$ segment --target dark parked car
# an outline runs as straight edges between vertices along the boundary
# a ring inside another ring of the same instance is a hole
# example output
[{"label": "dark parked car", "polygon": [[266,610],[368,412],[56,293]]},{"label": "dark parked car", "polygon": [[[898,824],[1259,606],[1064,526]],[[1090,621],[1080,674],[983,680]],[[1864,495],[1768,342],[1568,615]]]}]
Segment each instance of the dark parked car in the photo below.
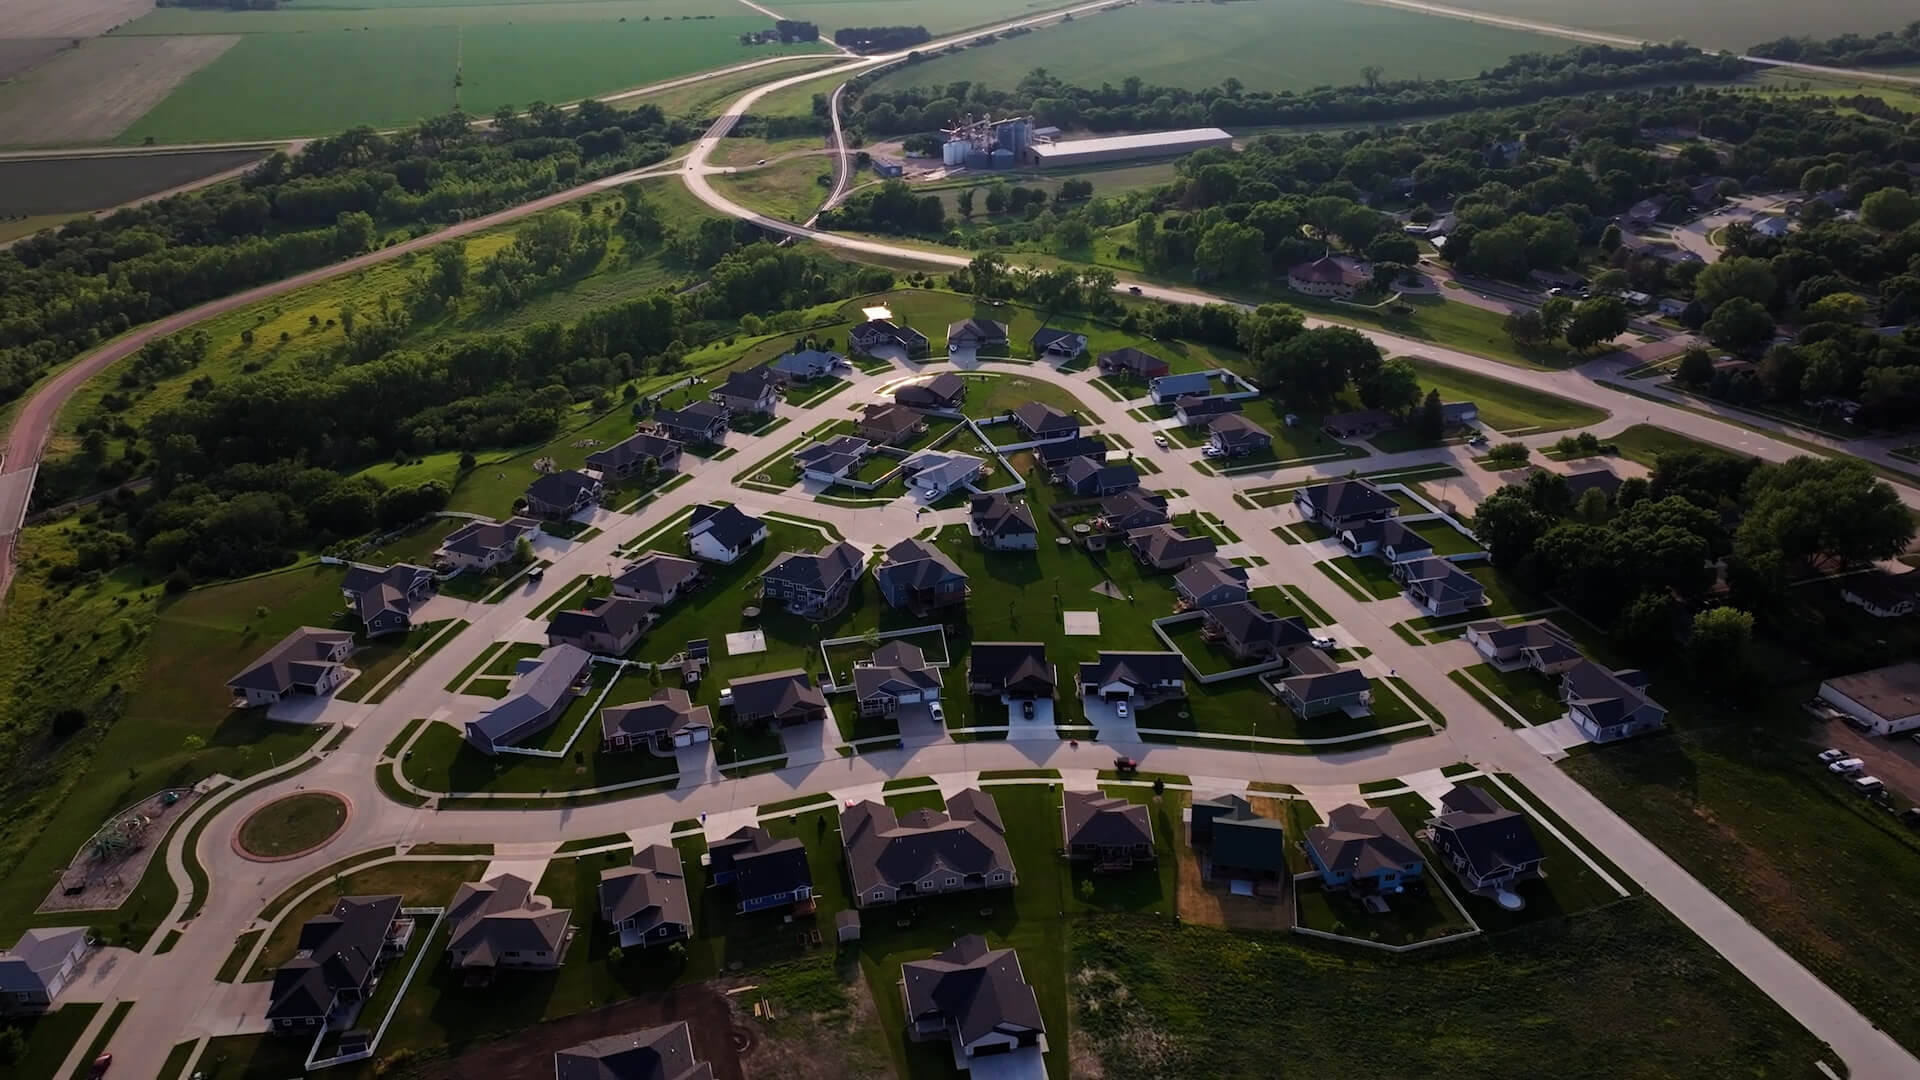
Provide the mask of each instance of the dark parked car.
[{"label": "dark parked car", "polygon": [[1021,708],[1022,718],[1030,720],[1035,718],[1036,712],[1034,702],[1030,699],[1022,701]]},{"label": "dark parked car", "polygon": [[1115,758],[1114,763],[1115,770],[1122,773],[1131,773],[1137,771],[1138,767],[1138,761],[1129,757],[1121,756]]},{"label": "dark parked car", "polygon": [[1899,818],[1906,826],[1920,830],[1920,807],[1910,807],[1900,813]]}]

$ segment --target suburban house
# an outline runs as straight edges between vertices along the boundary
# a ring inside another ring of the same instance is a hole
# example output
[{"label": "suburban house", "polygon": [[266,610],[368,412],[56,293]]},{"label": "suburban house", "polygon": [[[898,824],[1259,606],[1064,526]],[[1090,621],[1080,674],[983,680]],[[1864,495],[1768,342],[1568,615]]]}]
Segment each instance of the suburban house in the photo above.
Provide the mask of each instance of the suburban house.
[{"label": "suburban house", "polygon": [[667,474],[677,470],[683,450],[682,444],[666,437],[648,432],[639,432],[616,444],[588,455],[584,464],[602,475],[625,479],[642,474],[647,462],[652,462],[658,474]]},{"label": "suburban house", "polygon": [[584,685],[591,665],[591,654],[575,644],[555,644],[529,660],[521,661],[505,698],[464,726],[467,741],[485,754],[495,754],[500,748],[509,747],[555,723]]},{"label": "suburban house", "polygon": [[1209,435],[1207,445],[1220,455],[1230,458],[1247,457],[1271,451],[1273,439],[1271,434],[1257,424],[1238,413],[1227,413],[1214,418],[1208,425]]},{"label": "suburban house", "polygon": [[766,366],[789,382],[809,382],[815,379],[832,375],[841,370],[850,366],[846,358],[839,354],[818,349],[809,348],[780,355]]},{"label": "suburban house", "polygon": [[704,572],[700,564],[692,560],[656,551],[647,551],[624,568],[613,580],[613,595],[643,601],[661,607],[670,604],[697,586]]},{"label": "suburban house", "polygon": [[1280,700],[1303,719],[1334,712],[1367,707],[1371,704],[1370,679],[1357,668],[1294,675],[1280,680],[1273,685]]},{"label": "suburban house", "polygon": [[1442,423],[1444,427],[1449,428],[1465,426],[1476,422],[1479,416],[1477,404],[1471,401],[1441,402]]},{"label": "suburban house", "polygon": [[678,410],[664,409],[656,411],[651,418],[652,424],[670,438],[684,444],[698,445],[715,444],[723,440],[730,424],[730,415],[727,409],[710,401],[693,402]]},{"label": "suburban house", "polygon": [[1175,571],[1183,568],[1194,559],[1215,556],[1219,547],[1212,538],[1191,536],[1170,524],[1162,524],[1130,531],[1127,535],[1127,545],[1142,565],[1161,571]]},{"label": "suburban house", "polygon": [[1342,479],[1298,489],[1293,496],[1293,502],[1303,520],[1318,523],[1336,532],[1357,524],[1397,516],[1399,508],[1394,499],[1370,481],[1358,478]]},{"label": "suburban house", "polygon": [[867,439],[850,435],[840,435],[826,441],[812,444],[794,454],[792,463],[805,479],[829,483],[844,479],[855,470],[871,451],[871,444]]},{"label": "suburban house", "polygon": [[817,553],[788,552],[776,557],[761,576],[761,596],[768,601],[781,600],[791,613],[804,617],[827,617],[838,613],[848,602],[855,584],[864,572],[866,556],[861,550],[842,540],[827,544]]},{"label": "suburban house", "polygon": [[1106,464],[1102,458],[1080,457],[1069,461],[1058,475],[1070,494],[1080,497],[1100,497],[1137,487],[1140,478],[1134,467],[1127,463]]},{"label": "suburban house", "polygon": [[600,711],[603,735],[602,750],[613,752],[644,748],[660,756],[672,755],[677,748],[708,743],[713,723],[708,706],[695,706],[685,689],[664,687],[645,700],[630,704],[607,706]]},{"label": "suburban house", "polygon": [[889,605],[923,614],[954,605],[965,605],[968,594],[968,577],[947,555],[932,544],[915,539],[905,539],[885,550],[875,572],[875,580],[880,592]]},{"label": "suburban house", "polygon": [[1005,348],[1009,342],[1008,329],[1006,324],[994,320],[971,318],[950,323],[947,332],[948,347],[950,352],[962,349],[976,350],[994,348]]},{"label": "suburban house", "polygon": [[462,883],[445,912],[451,929],[446,954],[450,968],[471,973],[490,972],[499,968],[551,969],[560,966],[570,935],[571,911],[559,909],[532,894],[533,882],[512,874],[501,874],[485,881]]},{"label": "suburban house", "polygon": [[1006,829],[993,798],[976,789],[966,789],[948,798],[946,810],[918,809],[899,815],[883,802],[865,800],[840,810],[839,827],[856,906],[863,908],[923,896],[983,889],[1011,888],[1018,880],[1005,837]]},{"label": "suburban house", "polygon": [[554,1080],[715,1080],[711,1064],[697,1060],[692,1043],[691,1030],[685,1020],[635,1032],[607,1036],[556,1052],[554,1056]]},{"label": "suburban house", "polygon": [[763,366],[729,373],[721,385],[709,394],[709,400],[726,410],[731,415],[745,414],[770,415],[774,413],[779,402],[779,392],[785,381],[779,374]]},{"label": "suburban house", "polygon": [[1101,651],[1094,662],[1079,664],[1078,675],[1079,692],[1085,697],[1110,703],[1126,702],[1138,709],[1148,708],[1169,701],[1186,697],[1185,681],[1187,672],[1180,653],[1168,651]]},{"label": "suburban house", "polygon": [[692,928],[691,906],[687,895],[683,863],[679,852],[668,844],[654,844],[636,850],[628,866],[601,871],[598,894],[601,918],[615,927],[622,948],[661,945],[690,937]]},{"label": "suburban house", "polygon": [[1505,672],[1528,666],[1546,677],[1561,674],[1584,659],[1577,646],[1557,625],[1547,620],[1537,620],[1510,626],[1495,619],[1471,624],[1466,628],[1465,639],[1494,667]]},{"label": "suburban house", "polygon": [[1168,523],[1171,519],[1167,509],[1168,499],[1162,494],[1133,487],[1102,498],[1095,524],[1105,532],[1124,533]]},{"label": "suburban house", "polygon": [[434,594],[437,584],[434,571],[425,567],[404,563],[386,567],[355,563],[350,565],[341,584],[342,596],[361,620],[367,637],[371,638],[410,629],[412,610]]},{"label": "suburban house", "polygon": [[854,327],[849,333],[849,345],[851,349],[871,355],[879,348],[896,348],[902,350],[909,358],[923,356],[929,351],[929,342],[925,335],[907,326],[899,325],[887,320],[871,320]]},{"label": "suburban house", "polygon": [[0,954],[0,1015],[47,1011],[78,968],[88,946],[88,933],[85,927],[50,927],[26,929],[11,948]]},{"label": "suburban house", "polygon": [[733,505],[717,506],[701,504],[693,507],[687,535],[691,554],[707,561],[728,564],[734,563],[755,545],[767,539],[768,531],[765,522],[747,515]]},{"label": "suburban house", "polygon": [[1840,598],[1879,618],[1894,618],[1912,614],[1920,605],[1920,570],[1910,569],[1897,574],[1887,572],[1876,567],[1844,578],[1839,583]]},{"label": "suburban house", "polygon": [[512,561],[517,553],[519,540],[539,535],[540,523],[533,518],[515,517],[505,522],[486,520],[468,521],[448,535],[434,553],[434,564],[451,572],[485,572]]},{"label": "suburban house", "polygon": [[825,720],[829,714],[829,706],[821,690],[814,686],[809,674],[797,668],[730,680],[728,687],[736,723],[746,727],[788,726]]},{"label": "suburban house", "polygon": [[1055,476],[1069,463],[1077,458],[1086,457],[1103,460],[1111,448],[1099,438],[1091,436],[1079,436],[1074,438],[1041,444],[1033,449],[1033,456],[1048,472],[1050,477]]},{"label": "suburban house", "polygon": [[1214,798],[1193,800],[1189,814],[1189,844],[1206,855],[1201,867],[1205,879],[1252,883],[1252,892],[1274,891],[1273,887],[1288,875],[1284,826],[1280,821],[1257,814],[1248,799],[1236,794],[1225,794]]},{"label": "suburban house", "polygon": [[744,826],[723,839],[709,845],[706,857],[709,887],[733,885],[736,897],[736,914],[743,914],[775,907],[803,904],[812,899],[813,887],[810,867],[804,845],[796,838],[775,839],[766,829],[756,826]]},{"label": "suburban house", "polygon": [[597,504],[603,492],[602,480],[598,473],[571,469],[544,474],[536,478],[525,490],[524,499],[528,514],[547,519],[566,519]]},{"label": "suburban house", "polygon": [[981,473],[986,465],[983,459],[966,453],[937,450],[922,450],[903,460],[902,467],[905,482],[922,500],[935,501],[963,486],[970,485]]},{"label": "suburban house", "polygon": [[969,657],[967,673],[967,690],[971,695],[1017,699],[1041,699],[1055,697],[1057,676],[1053,665],[1047,660],[1045,644],[1034,642],[975,642]]},{"label": "suburban house", "polygon": [[1200,397],[1211,396],[1211,379],[1206,372],[1189,372],[1177,374],[1164,374],[1150,379],[1148,389],[1150,399],[1156,404],[1176,403],[1180,398],[1191,396]]},{"label": "suburban house", "polygon": [[1437,557],[1426,557],[1393,564],[1392,573],[1403,585],[1406,596],[1427,614],[1433,616],[1447,616],[1458,615],[1486,605],[1485,587],[1481,582],[1449,560]]},{"label": "suburban house", "polygon": [[1648,679],[1644,672],[1631,669],[1611,671],[1599,664],[1584,660],[1567,669],[1562,676],[1560,698],[1568,707],[1568,715],[1585,735],[1594,742],[1609,742],[1664,727],[1665,710],[1646,694]]},{"label": "suburban house", "polygon": [[255,707],[273,704],[294,693],[323,696],[346,681],[348,671],[345,662],[354,650],[354,635],[350,632],[300,626],[256,659],[254,664],[229,680],[228,686],[241,707]]},{"label": "suburban house", "polygon": [[655,605],[651,602],[615,595],[586,600],[580,609],[556,611],[550,618],[547,629],[548,645],[571,644],[591,654],[619,657],[630,651],[655,620]]},{"label": "suburban house", "polygon": [[1175,400],[1175,418],[1181,426],[1191,429],[1207,427],[1215,420],[1243,412],[1243,406],[1239,400],[1218,395],[1186,394]]},{"label": "suburban house", "polygon": [[1194,559],[1175,576],[1174,585],[1182,606],[1189,608],[1206,608],[1248,601],[1250,594],[1247,569],[1224,562],[1216,557]]},{"label": "suburban house", "polygon": [[1889,735],[1920,729],[1920,662],[1906,661],[1884,667],[1825,680],[1819,685],[1818,698],[1856,720],[1867,732],[1878,735]]},{"label": "suburban house", "polygon": [[1383,896],[1400,892],[1406,883],[1424,877],[1425,861],[1414,840],[1389,809],[1347,803],[1328,812],[1326,823],[1307,828],[1305,850],[1324,888],[1343,891],[1360,896]]},{"label": "suburban house", "polygon": [[957,409],[965,399],[968,381],[956,374],[945,372],[924,380],[901,385],[894,391],[894,403],[918,409],[949,412]]},{"label": "suburban house", "polygon": [[1013,418],[1030,441],[1044,441],[1077,438],[1081,432],[1080,422],[1076,416],[1039,402],[1028,402],[1014,411]]},{"label": "suburban house", "polygon": [[902,705],[927,705],[938,701],[943,682],[939,669],[928,666],[922,650],[906,641],[893,641],[880,646],[868,660],[852,669],[854,694],[859,716],[895,716]]},{"label": "suburban house", "polygon": [[293,959],[277,968],[268,995],[264,1017],[273,1033],[310,1034],[327,1024],[337,1011],[357,1005],[370,993],[376,972],[389,955],[404,950],[404,936],[411,933],[411,921],[400,919],[401,895],[342,896],[328,913],[310,919],[301,927]]},{"label": "suburban house", "polygon": [[1036,550],[1038,546],[1036,522],[1026,504],[1007,495],[998,493],[974,495],[970,503],[970,530],[982,546],[990,550]]},{"label": "suburban house", "polygon": [[1065,790],[1062,795],[1063,832],[1068,859],[1094,861],[1096,870],[1129,870],[1138,862],[1152,861],[1155,857],[1151,818],[1145,805],[1095,791]]},{"label": "suburban house", "polygon": [[1322,430],[1336,438],[1357,438],[1400,427],[1401,420],[1393,414],[1382,410],[1360,410],[1356,411],[1329,414],[1322,419]]},{"label": "suburban house", "polygon": [[1457,875],[1471,894],[1502,900],[1503,905],[1521,906],[1518,896],[1509,901],[1500,894],[1511,894],[1519,882],[1541,877],[1544,852],[1524,814],[1500,805],[1490,793],[1478,786],[1457,783],[1441,800],[1440,812],[1428,821],[1426,835],[1441,862]]},{"label": "suburban house", "polygon": [[893,403],[877,403],[866,406],[856,425],[857,434],[875,445],[892,446],[910,441],[912,437],[925,430],[926,423],[923,414],[913,408]]},{"label": "suburban house", "polygon": [[1124,347],[1117,350],[1101,354],[1097,359],[1098,370],[1108,374],[1127,374],[1137,379],[1148,380],[1167,374],[1170,366],[1158,357],[1132,347]]},{"label": "suburban house", "polygon": [[970,1071],[976,1059],[982,1063],[982,1072],[1005,1077],[1044,1075],[1043,1056],[1047,1049],[1044,1023],[1034,991],[1025,979],[1013,948],[991,949],[982,936],[969,934],[929,959],[909,961],[902,964],[901,987],[910,1038],[918,1042],[948,1040],[955,1071]]},{"label": "suburban house", "polygon": [[1300,617],[1283,618],[1261,609],[1251,602],[1243,600],[1204,607],[1203,637],[1221,644],[1239,660],[1257,663],[1282,659],[1290,648],[1311,643],[1312,633]]},{"label": "suburban house", "polygon": [[1572,501],[1577,504],[1580,499],[1587,491],[1597,489],[1603,491],[1611,501],[1617,494],[1623,483],[1622,478],[1606,468],[1596,468],[1566,475],[1565,479]]},{"label": "suburban house", "polygon": [[1359,556],[1377,555],[1389,563],[1398,563],[1430,556],[1434,553],[1433,545],[1413,529],[1392,518],[1357,522],[1340,530],[1338,539],[1350,551]]},{"label": "suburban house", "polygon": [[1322,298],[1349,299],[1370,281],[1369,275],[1357,267],[1329,254],[1318,260],[1294,265],[1288,270],[1288,285],[1293,291]]},{"label": "suburban house", "polygon": [[1088,350],[1088,339],[1084,334],[1043,326],[1029,340],[1036,359],[1071,362],[1085,355]]}]

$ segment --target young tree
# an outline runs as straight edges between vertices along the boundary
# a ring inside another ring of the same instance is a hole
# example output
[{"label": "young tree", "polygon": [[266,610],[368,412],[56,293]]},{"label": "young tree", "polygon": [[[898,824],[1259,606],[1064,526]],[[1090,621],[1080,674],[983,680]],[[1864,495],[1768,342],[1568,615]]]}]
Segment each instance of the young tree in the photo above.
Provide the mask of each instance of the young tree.
[{"label": "young tree", "polygon": [[1516,441],[1508,441],[1497,444],[1490,448],[1487,454],[1487,462],[1498,469],[1511,469],[1520,467],[1526,464],[1530,457],[1530,448],[1523,443]]},{"label": "young tree", "polygon": [[1430,389],[1423,401],[1415,423],[1416,430],[1422,439],[1431,442],[1438,442],[1445,434],[1444,412],[1438,389]]},{"label": "young tree", "polygon": [[1520,345],[1535,345],[1547,340],[1549,336],[1546,332],[1540,312],[1523,309],[1511,312],[1504,319],[1503,328],[1511,340]]},{"label": "young tree", "polygon": [[974,213],[975,189],[970,187],[961,190],[956,197],[956,205],[961,216],[966,219],[971,219]]}]

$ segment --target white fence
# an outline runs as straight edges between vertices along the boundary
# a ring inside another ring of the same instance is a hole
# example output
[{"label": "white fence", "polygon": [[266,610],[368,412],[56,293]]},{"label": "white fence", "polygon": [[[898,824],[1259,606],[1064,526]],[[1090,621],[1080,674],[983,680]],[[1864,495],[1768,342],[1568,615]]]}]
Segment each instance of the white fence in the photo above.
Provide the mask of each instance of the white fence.
[{"label": "white fence", "polygon": [[581,733],[599,711],[601,704],[614,685],[630,667],[651,670],[653,665],[632,661],[595,655],[591,659],[591,663],[603,663],[615,665],[618,670],[602,689],[592,705],[588,708],[564,745],[559,750],[543,750],[513,746],[495,746],[496,752],[546,759],[560,759],[570,753]]}]

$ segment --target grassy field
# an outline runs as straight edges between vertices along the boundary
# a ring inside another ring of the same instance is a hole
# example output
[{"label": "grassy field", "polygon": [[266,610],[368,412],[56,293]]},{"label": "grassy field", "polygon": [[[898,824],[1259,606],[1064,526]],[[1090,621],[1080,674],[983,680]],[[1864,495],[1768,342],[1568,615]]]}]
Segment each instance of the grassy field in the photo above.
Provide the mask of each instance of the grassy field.
[{"label": "grassy field", "polygon": [[305,851],[328,839],[345,824],[349,808],[339,797],[324,792],[303,792],[276,801],[250,815],[239,830],[239,845],[253,854],[274,857]]},{"label": "grassy field", "polygon": [[1511,382],[1457,369],[1416,357],[1408,357],[1418,373],[1422,390],[1438,389],[1443,399],[1449,401],[1472,401],[1479,407],[1481,423],[1504,434],[1535,434],[1589,426],[1605,420],[1610,414],[1605,410],[1560,396],[1530,389]]},{"label": "grassy field", "polygon": [[262,155],[253,149],[204,151],[102,156],[40,157],[0,161],[0,215],[66,215],[111,207],[247,164]]},{"label": "grassy field", "polygon": [[1663,42],[1678,39],[1712,49],[1743,50],[1753,44],[1786,35],[1826,37],[1845,32],[1870,33],[1899,28],[1914,18],[1912,6],[1902,0],[1844,0],[1815,9],[1781,0],[1742,3],[1733,8],[1720,5],[1663,3],[1659,0],[1616,0],[1604,5],[1581,4],[1573,0],[1452,0],[1453,7]]},{"label": "grassy field", "polygon": [[1647,424],[1635,424],[1607,440],[1617,446],[1621,456],[1651,469],[1655,466],[1660,454],[1671,451],[1694,451],[1723,454],[1730,453],[1720,447],[1699,441],[1678,433]]},{"label": "grassy field", "polygon": [[404,906],[440,906],[447,903],[462,882],[477,880],[487,864],[483,861],[411,861],[389,863],[346,874],[283,911],[249,977],[249,981],[271,978],[275,969],[293,956],[303,922],[331,910],[341,896],[401,894]]},{"label": "grassy field", "polygon": [[400,125],[458,107],[481,116],[503,105],[523,107],[535,101],[567,102],[788,52],[824,52],[825,45],[745,46],[737,40],[742,33],[768,28],[768,17],[720,0],[613,0],[603,3],[457,4],[340,9],[290,8],[272,11],[160,10],[120,30],[120,37],[192,34],[239,34],[239,42],[195,73],[119,135],[122,142],[226,139],[331,133],[356,124]]},{"label": "grassy field", "polygon": [[817,212],[827,196],[832,176],[831,158],[823,155],[808,155],[776,162],[763,167],[748,167],[744,171],[722,175],[718,180],[720,190],[744,206],[791,222],[805,222]]},{"label": "grassy field", "polygon": [[[1284,1058],[1287,1075],[1365,1077],[1506,1075],[1609,1080],[1625,1075],[1806,1077],[1821,1045],[1656,904],[1637,900],[1534,927],[1403,958],[1309,943],[1285,934],[1237,934],[1132,916],[1104,916],[1072,922],[1070,966],[1077,1043],[1084,1039],[1108,1080],[1169,1076],[1266,1076]],[[1285,1007],[1259,1009],[1259,1022],[1221,1022],[1222,1017],[1247,1017],[1250,1003],[1272,1001],[1275,987],[1285,987]],[[1355,1054],[1351,1012],[1362,1001],[1368,1013],[1364,1054]]]},{"label": "grassy field", "polygon": [[1359,84],[1363,65],[1379,65],[1387,78],[1470,78],[1518,53],[1558,51],[1561,44],[1536,34],[1382,7],[1310,0],[1249,0],[1235,4],[1151,3],[1091,14],[986,46],[908,66],[882,78],[879,87],[940,86],[963,79],[1004,90],[1038,67],[1074,86],[1096,86],[1133,74],[1148,84],[1199,89],[1217,86],[1231,76],[1253,90],[1307,90],[1318,86]]},{"label": "grassy field", "polygon": [[23,1080],[65,1080],[60,1068],[101,1006],[94,1003],[68,1002],[51,1014],[23,1019],[15,1025],[21,1030],[25,1043],[23,1055],[10,1062],[8,1075]]},{"label": "grassy field", "polygon": [[783,4],[778,8],[787,18],[817,22],[824,37],[830,38],[834,29],[845,27],[920,25],[937,35],[1028,16],[1071,5],[1070,0],[983,0],[962,4],[951,3],[944,0],[810,0],[797,4]]}]

